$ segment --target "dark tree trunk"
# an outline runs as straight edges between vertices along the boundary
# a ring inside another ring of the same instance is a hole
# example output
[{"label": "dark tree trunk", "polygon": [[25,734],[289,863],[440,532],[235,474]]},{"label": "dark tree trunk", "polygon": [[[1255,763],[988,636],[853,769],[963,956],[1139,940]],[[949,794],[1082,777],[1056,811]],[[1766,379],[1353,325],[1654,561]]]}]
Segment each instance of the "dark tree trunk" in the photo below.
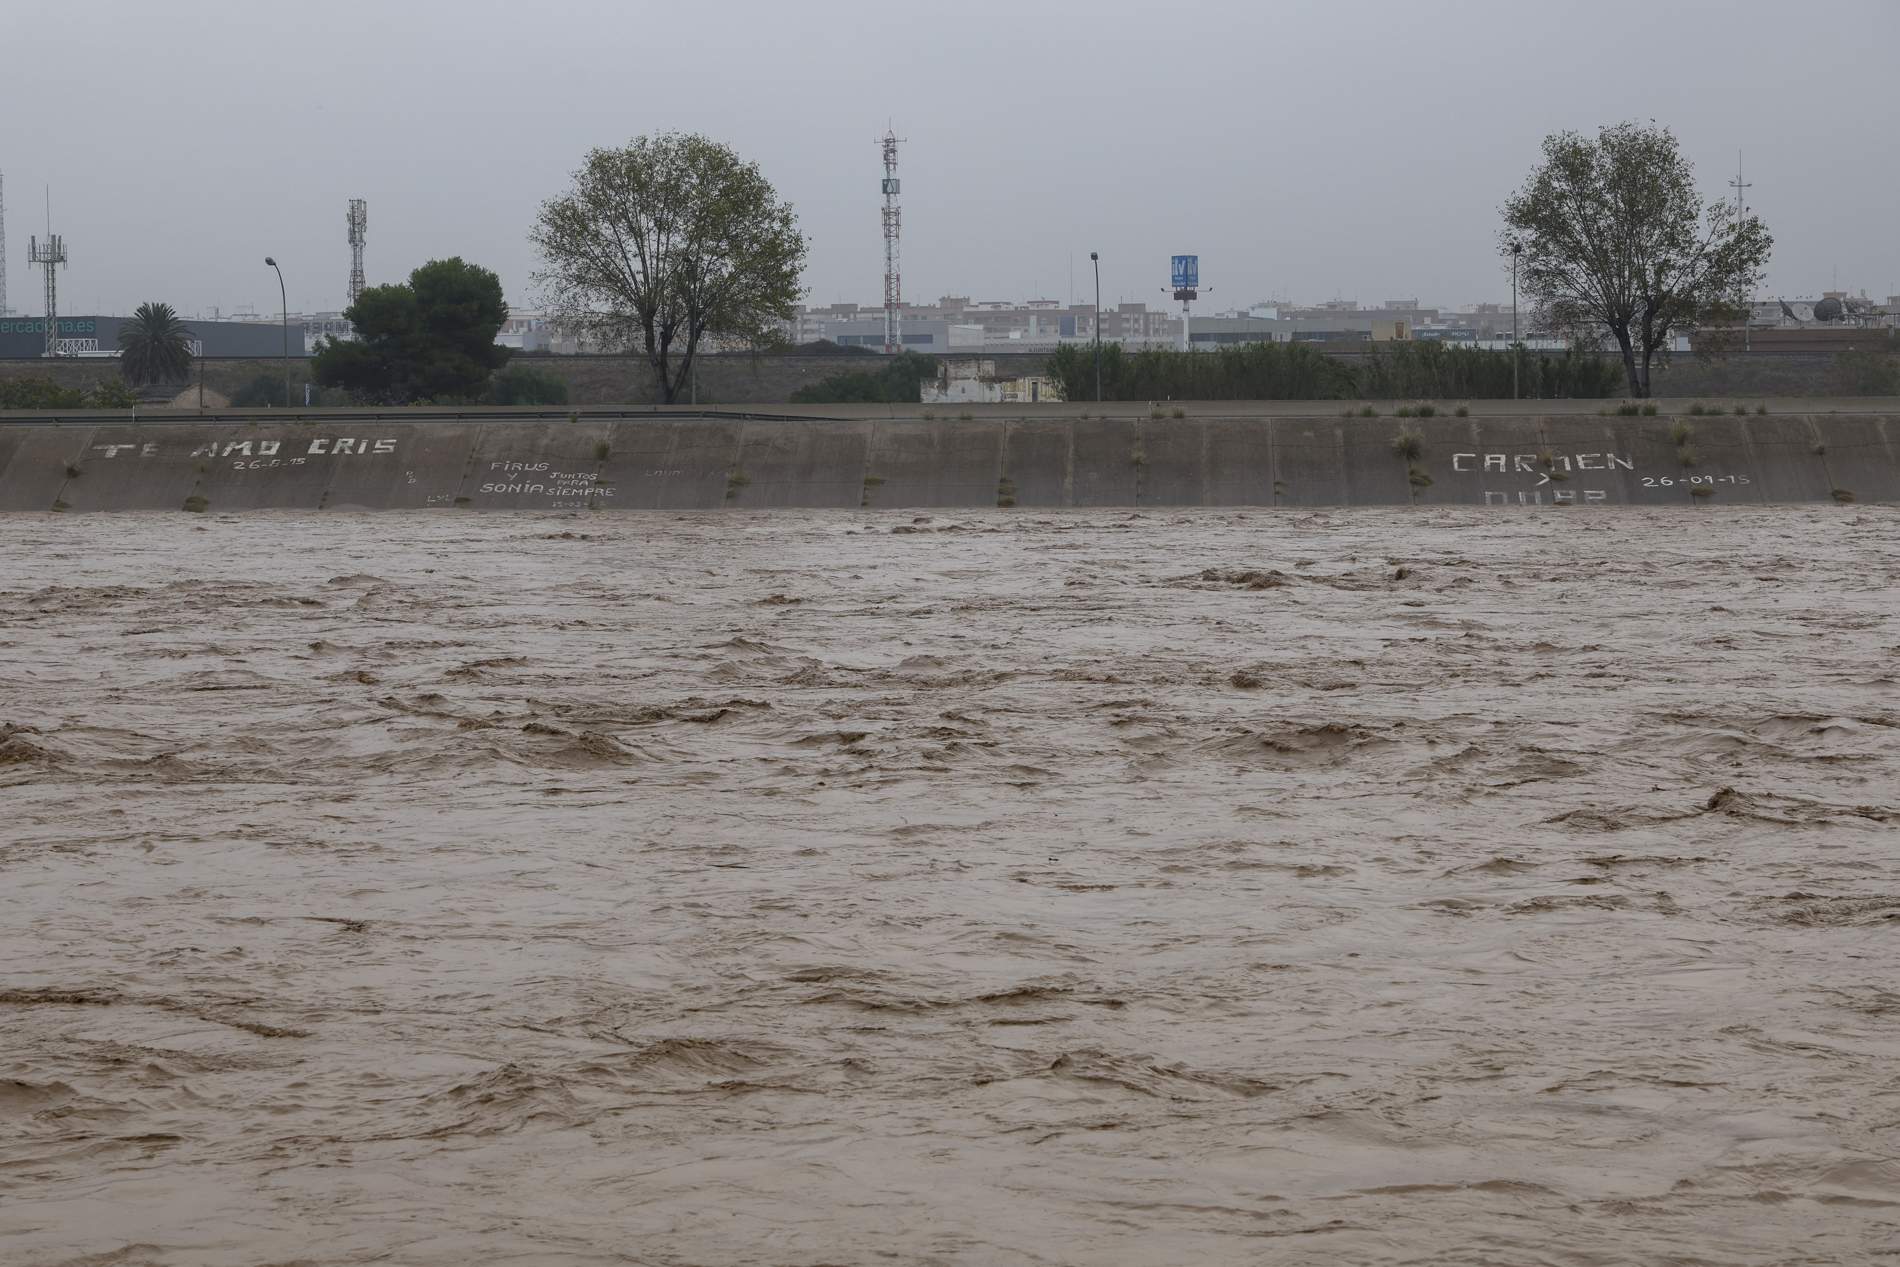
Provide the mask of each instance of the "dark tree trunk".
[{"label": "dark tree trunk", "polygon": [[1631,396],[1635,398],[1644,398],[1648,395],[1647,374],[1647,357],[1640,372],[1638,366],[1634,347],[1627,329],[1613,327],[1612,329],[1619,347],[1625,370]]},{"label": "dark tree trunk", "polygon": [[647,355],[662,396],[662,403],[670,405],[674,402],[676,390],[673,376],[670,371],[670,356],[667,350],[650,350]]}]

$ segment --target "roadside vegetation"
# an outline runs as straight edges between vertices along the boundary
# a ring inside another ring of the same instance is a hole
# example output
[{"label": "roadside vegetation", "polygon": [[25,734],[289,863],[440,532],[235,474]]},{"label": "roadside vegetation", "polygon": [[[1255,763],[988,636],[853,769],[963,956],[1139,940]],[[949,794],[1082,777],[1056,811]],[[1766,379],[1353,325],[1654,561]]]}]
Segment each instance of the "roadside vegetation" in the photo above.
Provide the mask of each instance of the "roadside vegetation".
[{"label": "roadside vegetation", "polygon": [[[1512,354],[1435,342],[1396,342],[1364,345],[1363,353],[1352,360],[1331,356],[1307,344],[1248,344],[1199,353],[1157,349],[1128,352],[1114,342],[1102,346],[1102,393],[1105,400],[1225,400],[1510,399],[1512,395]],[[1604,398],[1620,390],[1621,376],[1614,364],[1589,353],[1542,354],[1518,351],[1519,394],[1525,399]],[[1051,356],[1047,367],[1069,401],[1090,401],[1095,395],[1095,358],[1093,345],[1064,345]]]},{"label": "roadside vegetation", "polygon": [[0,379],[0,410],[43,410],[128,409],[140,403],[137,394],[121,379],[108,379],[86,389],[66,387],[45,376],[27,376],[13,379]]},{"label": "roadside vegetation", "polygon": [[937,358],[907,351],[882,359],[882,364],[864,371],[840,373],[794,390],[788,399],[792,403],[920,403],[922,383],[937,376]]},{"label": "roadside vegetation", "polygon": [[494,376],[507,361],[511,350],[495,345],[495,337],[507,315],[500,279],[494,272],[458,258],[431,261],[413,271],[408,282],[367,288],[345,312],[356,328],[355,340],[326,339],[315,355],[312,374],[321,387],[341,389],[357,404],[472,404],[485,397]]}]

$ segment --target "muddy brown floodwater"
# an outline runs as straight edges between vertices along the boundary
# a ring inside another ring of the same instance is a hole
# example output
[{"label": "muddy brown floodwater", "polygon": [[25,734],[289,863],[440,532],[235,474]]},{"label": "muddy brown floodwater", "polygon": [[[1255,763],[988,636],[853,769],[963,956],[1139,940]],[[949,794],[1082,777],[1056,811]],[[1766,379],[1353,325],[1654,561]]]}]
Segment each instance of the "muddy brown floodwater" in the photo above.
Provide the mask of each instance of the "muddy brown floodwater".
[{"label": "muddy brown floodwater", "polygon": [[1458,511],[912,514],[17,516],[0,524],[0,1255],[8,1265],[499,1264],[1855,1264],[1900,1250],[1900,515],[1878,507],[1521,513]]}]

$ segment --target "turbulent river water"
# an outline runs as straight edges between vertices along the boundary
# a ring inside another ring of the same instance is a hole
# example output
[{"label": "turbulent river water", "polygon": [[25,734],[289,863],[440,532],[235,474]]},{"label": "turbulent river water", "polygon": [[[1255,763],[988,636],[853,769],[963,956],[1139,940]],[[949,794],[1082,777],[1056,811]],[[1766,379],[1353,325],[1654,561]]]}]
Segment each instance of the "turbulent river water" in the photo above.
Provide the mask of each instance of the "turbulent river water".
[{"label": "turbulent river water", "polygon": [[1900,515],[1875,507],[1765,509],[935,514],[20,516],[0,520],[0,1259],[9,1264],[1428,1264],[1837,1264],[1900,1253]]}]

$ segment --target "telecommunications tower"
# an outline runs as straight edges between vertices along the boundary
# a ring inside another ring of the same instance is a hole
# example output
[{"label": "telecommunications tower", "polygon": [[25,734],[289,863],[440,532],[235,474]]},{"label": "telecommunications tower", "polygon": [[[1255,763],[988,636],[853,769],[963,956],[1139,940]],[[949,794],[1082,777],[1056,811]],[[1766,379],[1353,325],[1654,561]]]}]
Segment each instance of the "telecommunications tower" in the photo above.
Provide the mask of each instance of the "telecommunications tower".
[{"label": "telecommunications tower", "polygon": [[366,201],[362,199],[351,199],[348,204],[347,220],[352,262],[348,291],[348,303],[353,306],[365,287],[364,258],[367,222]]},{"label": "telecommunications tower", "polygon": [[49,213],[48,239],[43,247],[36,237],[30,239],[29,262],[43,267],[45,272],[45,338],[43,357],[59,356],[56,268],[67,263],[67,255],[62,236],[51,234]]},{"label": "telecommunications tower", "polygon": [[884,202],[882,215],[886,265],[884,281],[885,335],[885,353],[891,354],[901,350],[901,332],[900,328],[901,282],[899,266],[900,212],[899,201],[900,183],[897,175],[899,139],[888,129],[881,142],[883,162],[885,173],[882,183]]}]

